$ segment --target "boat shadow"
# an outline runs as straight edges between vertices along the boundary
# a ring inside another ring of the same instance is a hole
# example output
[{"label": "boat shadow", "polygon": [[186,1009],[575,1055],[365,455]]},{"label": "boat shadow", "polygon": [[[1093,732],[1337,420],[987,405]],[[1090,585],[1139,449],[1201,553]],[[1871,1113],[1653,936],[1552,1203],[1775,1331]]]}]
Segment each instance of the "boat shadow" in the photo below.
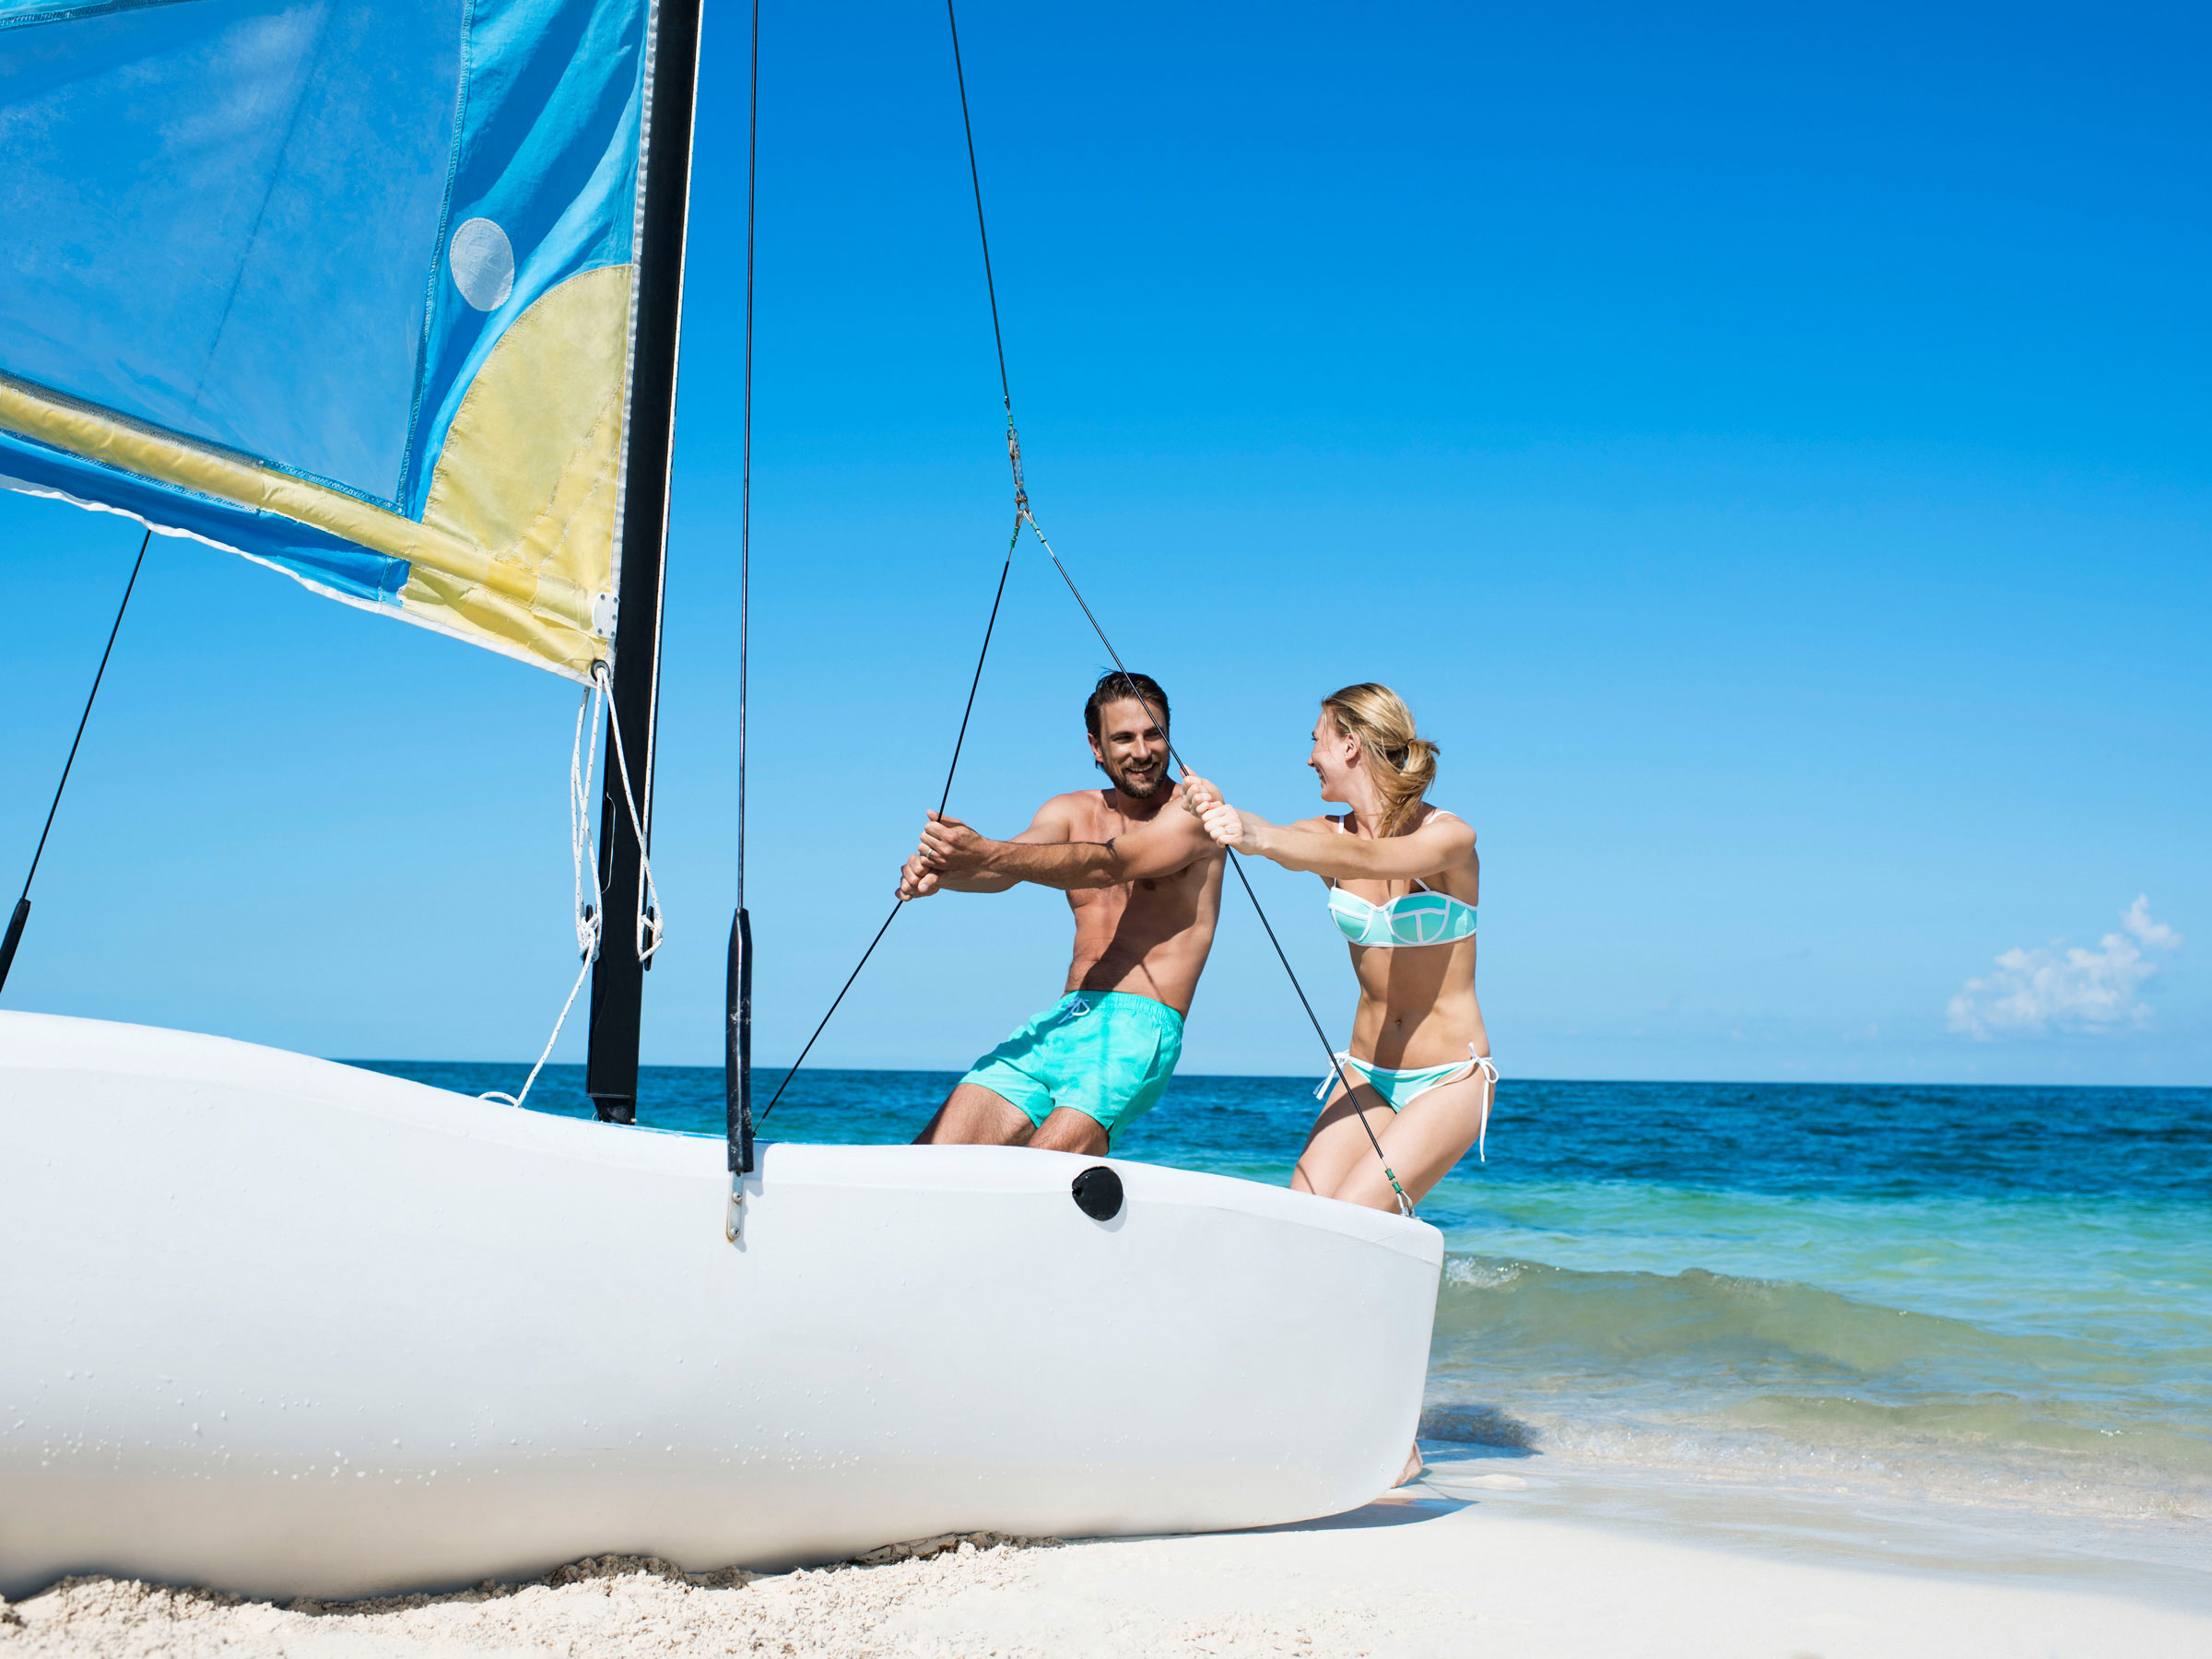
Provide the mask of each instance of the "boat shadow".
[{"label": "boat shadow", "polygon": [[1300,1522],[1286,1523],[1236,1530],[1244,1535],[1288,1534],[1344,1530],[1361,1530],[1402,1526],[1441,1518],[1472,1506],[1470,1501],[1445,1497],[1424,1491],[1392,1492],[1349,1511]]},{"label": "boat shadow", "polygon": [[[1421,1418],[1418,1445],[1431,1465],[1441,1457],[1457,1464],[1493,1459],[1515,1461],[1538,1457],[1534,1428],[1499,1408],[1481,1405],[1430,1406]],[[1408,1525],[1453,1514],[1475,1501],[1447,1496],[1417,1480],[1351,1510],[1311,1520],[1236,1530],[1255,1534],[1356,1530]]]}]

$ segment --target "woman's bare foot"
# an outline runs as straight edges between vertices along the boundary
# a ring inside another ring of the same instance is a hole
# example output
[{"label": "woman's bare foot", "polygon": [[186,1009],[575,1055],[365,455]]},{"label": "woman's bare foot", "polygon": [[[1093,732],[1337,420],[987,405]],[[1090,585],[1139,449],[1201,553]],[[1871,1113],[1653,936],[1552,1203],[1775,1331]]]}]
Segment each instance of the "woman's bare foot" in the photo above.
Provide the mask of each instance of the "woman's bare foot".
[{"label": "woman's bare foot", "polygon": [[1400,1475],[1393,1483],[1393,1489],[1403,1487],[1419,1477],[1424,1471],[1425,1465],[1417,1442],[1409,1452],[1408,1458]]}]

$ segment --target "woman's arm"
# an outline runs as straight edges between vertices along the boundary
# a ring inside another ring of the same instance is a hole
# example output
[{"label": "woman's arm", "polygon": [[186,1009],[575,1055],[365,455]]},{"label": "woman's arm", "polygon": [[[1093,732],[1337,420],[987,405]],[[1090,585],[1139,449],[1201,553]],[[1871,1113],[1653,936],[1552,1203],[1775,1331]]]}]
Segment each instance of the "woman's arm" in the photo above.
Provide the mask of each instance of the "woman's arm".
[{"label": "woman's arm", "polygon": [[1339,832],[1324,818],[1282,827],[1232,806],[1214,794],[1200,813],[1207,834],[1223,846],[1268,859],[1287,868],[1340,879],[1406,880],[1434,877],[1465,865],[1477,845],[1474,829],[1454,816],[1434,811],[1421,828],[1408,834],[1370,840]]}]

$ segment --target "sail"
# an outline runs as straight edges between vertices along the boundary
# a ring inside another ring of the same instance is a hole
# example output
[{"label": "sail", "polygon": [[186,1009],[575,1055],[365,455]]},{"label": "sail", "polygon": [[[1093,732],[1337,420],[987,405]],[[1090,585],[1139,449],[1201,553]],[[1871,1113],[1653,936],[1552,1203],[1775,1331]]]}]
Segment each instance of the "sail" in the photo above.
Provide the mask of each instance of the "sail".
[{"label": "sail", "polygon": [[128,515],[271,565],[323,593],[578,678],[613,653],[639,241],[652,99],[648,0],[0,0],[0,484]]}]

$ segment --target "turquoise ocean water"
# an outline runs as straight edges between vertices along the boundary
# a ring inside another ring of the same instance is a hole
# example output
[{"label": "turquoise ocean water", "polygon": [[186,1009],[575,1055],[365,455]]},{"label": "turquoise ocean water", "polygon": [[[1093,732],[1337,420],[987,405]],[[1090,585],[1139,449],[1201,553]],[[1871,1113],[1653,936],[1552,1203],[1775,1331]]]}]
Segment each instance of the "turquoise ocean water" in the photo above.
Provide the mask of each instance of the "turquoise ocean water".
[{"label": "turquoise ocean water", "polygon": [[[2212,1520],[2212,1090],[1508,1082],[1502,1087],[1486,1164],[1465,1161],[1422,1206],[1450,1250],[1436,1328],[1423,1437],[1649,1468],[1801,1481],[2119,1519]],[[1283,1182],[1313,1111],[1309,1087],[1294,1078],[1186,1077],[1125,1137],[1116,1155]],[[802,1075],[763,1131],[765,1139],[843,1143],[909,1140],[951,1086],[951,1074],[826,1071]],[[718,1068],[647,1068],[641,1081],[641,1123],[721,1136],[722,1079]],[[464,1092],[518,1088],[524,1067],[376,1061],[374,1068]],[[530,1107],[587,1117],[580,1067],[548,1067]]]}]

